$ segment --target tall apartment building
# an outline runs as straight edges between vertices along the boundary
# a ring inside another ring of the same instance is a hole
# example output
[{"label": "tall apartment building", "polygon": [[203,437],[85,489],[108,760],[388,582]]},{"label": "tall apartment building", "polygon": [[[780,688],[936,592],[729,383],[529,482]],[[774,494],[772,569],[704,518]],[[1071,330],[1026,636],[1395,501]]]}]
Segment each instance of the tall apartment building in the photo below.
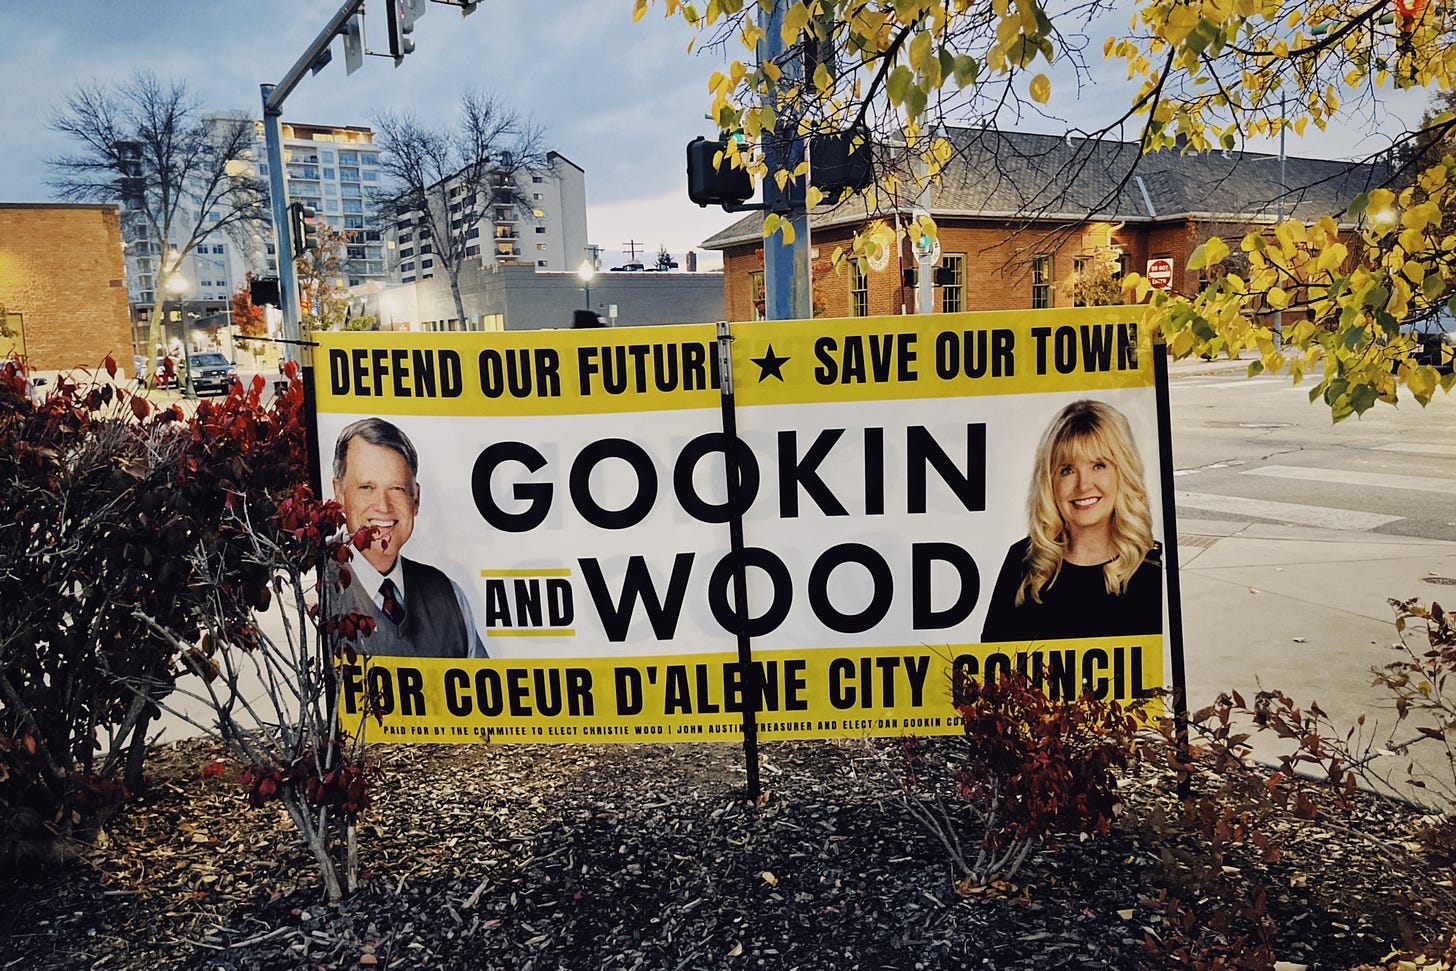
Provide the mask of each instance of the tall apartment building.
[{"label": "tall apartment building", "polygon": [[[282,124],[286,184],[290,200],[312,205],[326,222],[347,235],[344,269],[346,286],[386,279],[385,234],[372,193],[380,184],[379,150],[368,127]],[[198,319],[225,312],[231,294],[240,287],[249,271],[261,276],[276,275],[277,267],[273,230],[270,223],[211,235],[181,262],[180,275],[187,288],[181,295],[187,313]],[[164,263],[161,245],[146,239],[146,227],[138,204],[122,200],[122,226],[127,258],[128,297],[133,307],[144,312],[156,301],[157,275]],[[199,212],[184,205],[168,242],[174,247],[190,237],[197,222],[218,221],[218,212]],[[269,178],[262,124],[257,122],[252,161],[260,178]]]},{"label": "tall apartment building", "polygon": [[[344,269],[349,287],[387,278],[388,264],[385,255],[385,228],[380,219],[378,207],[371,198],[381,185],[380,151],[373,143],[373,133],[368,127],[342,127],[284,123],[282,127],[286,185],[290,201],[311,205],[330,226],[346,234]],[[269,266],[274,269],[271,227],[265,234]],[[258,158],[264,158],[262,128],[259,124]],[[266,162],[260,164],[260,174],[268,175]]]},{"label": "tall apartment building", "polygon": [[[587,255],[585,175],[581,168],[557,152],[549,152],[547,168],[525,170],[515,176],[516,189],[526,206],[502,205],[491,206],[465,234],[467,260],[479,260],[480,268],[527,265],[540,270],[575,270]],[[406,216],[392,230],[397,262],[396,279],[403,284],[430,279],[437,274],[435,241],[429,238],[429,230],[422,218]],[[449,202],[451,226],[458,231],[466,188],[446,180],[443,197]],[[436,225],[444,225],[444,213],[437,213]],[[440,198],[432,186],[431,198]]]}]

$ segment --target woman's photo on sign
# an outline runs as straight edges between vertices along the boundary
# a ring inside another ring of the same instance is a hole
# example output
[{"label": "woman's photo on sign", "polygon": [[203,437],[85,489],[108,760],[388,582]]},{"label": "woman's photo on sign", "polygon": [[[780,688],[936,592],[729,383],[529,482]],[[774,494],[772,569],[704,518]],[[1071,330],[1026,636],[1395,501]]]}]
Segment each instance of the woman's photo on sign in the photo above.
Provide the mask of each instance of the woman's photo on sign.
[{"label": "woman's photo on sign", "polygon": [[1161,547],[1154,539],[1154,526],[1144,466],[1126,416],[1106,402],[1083,398],[1060,409],[1041,436],[1035,454],[1027,503],[1027,535],[1009,548],[993,589],[981,638],[984,643],[1159,634],[1163,631]]}]

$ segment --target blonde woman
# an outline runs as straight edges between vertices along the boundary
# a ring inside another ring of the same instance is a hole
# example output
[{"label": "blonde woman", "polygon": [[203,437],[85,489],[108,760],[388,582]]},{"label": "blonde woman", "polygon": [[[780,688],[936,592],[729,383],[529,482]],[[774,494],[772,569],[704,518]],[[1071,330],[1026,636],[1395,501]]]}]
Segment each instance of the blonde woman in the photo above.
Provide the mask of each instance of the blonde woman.
[{"label": "blonde woman", "polygon": [[1161,633],[1162,626],[1161,547],[1153,541],[1151,514],[1142,466],[1126,417],[1101,401],[1080,400],[1061,410],[1044,433],[1037,448],[1028,505],[1029,535],[1010,548],[995,584],[982,636],[984,642],[1020,641]]}]

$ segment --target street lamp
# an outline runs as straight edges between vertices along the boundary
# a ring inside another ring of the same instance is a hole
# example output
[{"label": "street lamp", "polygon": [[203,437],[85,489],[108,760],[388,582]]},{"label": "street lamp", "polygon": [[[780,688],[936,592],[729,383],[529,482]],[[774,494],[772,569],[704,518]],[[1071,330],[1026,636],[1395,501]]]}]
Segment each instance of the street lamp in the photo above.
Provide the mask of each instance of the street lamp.
[{"label": "street lamp", "polygon": [[585,292],[585,309],[590,311],[591,307],[590,298],[590,285],[596,274],[595,269],[590,260],[584,260],[578,268],[577,273],[583,284]]},{"label": "street lamp", "polygon": [[[193,387],[190,360],[190,340],[188,316],[183,310],[185,302],[179,299],[179,320],[184,361],[185,384],[181,389],[184,398],[195,398],[195,393]],[[188,289],[188,281],[174,265],[168,274],[166,288],[179,297]]]}]

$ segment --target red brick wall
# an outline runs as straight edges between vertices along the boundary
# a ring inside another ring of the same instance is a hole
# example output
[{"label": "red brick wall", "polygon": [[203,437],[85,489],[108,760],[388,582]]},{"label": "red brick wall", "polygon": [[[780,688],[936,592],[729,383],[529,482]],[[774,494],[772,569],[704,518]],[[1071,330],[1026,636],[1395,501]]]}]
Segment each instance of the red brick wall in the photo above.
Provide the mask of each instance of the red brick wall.
[{"label": "red brick wall", "polygon": [[[1048,225],[1025,227],[1008,224],[953,223],[946,219],[938,230],[943,254],[964,254],[966,271],[964,309],[973,311],[1028,309],[1032,306],[1031,260],[1034,255],[1051,254],[1054,280],[1052,306],[1070,306],[1071,300],[1064,289],[1077,258],[1086,256],[1090,243],[1088,228]],[[1123,248],[1130,271],[1145,274],[1147,260],[1154,255],[1171,255],[1175,264],[1174,287],[1184,294],[1196,292],[1198,273],[1187,271],[1188,258],[1206,231],[1187,221],[1153,226],[1127,224],[1113,230],[1111,242]],[[849,229],[817,230],[814,236],[814,302],[817,316],[848,316],[850,312],[849,272],[834,272],[829,263],[835,248],[849,245]],[[724,252],[724,298],[726,318],[734,320],[752,320],[749,274],[764,269],[761,242],[733,246]],[[915,312],[916,291],[901,287],[901,269],[916,266],[908,242],[903,242],[899,262],[893,258],[885,271],[870,274],[869,313],[875,315]],[[1228,237],[1238,239],[1246,228],[1220,226]],[[936,287],[934,312],[942,312],[941,289]]]},{"label": "red brick wall", "polygon": [[133,354],[118,209],[111,205],[0,204],[0,301],[10,313],[23,313],[28,364],[40,371],[99,365],[109,352],[130,376]]}]

